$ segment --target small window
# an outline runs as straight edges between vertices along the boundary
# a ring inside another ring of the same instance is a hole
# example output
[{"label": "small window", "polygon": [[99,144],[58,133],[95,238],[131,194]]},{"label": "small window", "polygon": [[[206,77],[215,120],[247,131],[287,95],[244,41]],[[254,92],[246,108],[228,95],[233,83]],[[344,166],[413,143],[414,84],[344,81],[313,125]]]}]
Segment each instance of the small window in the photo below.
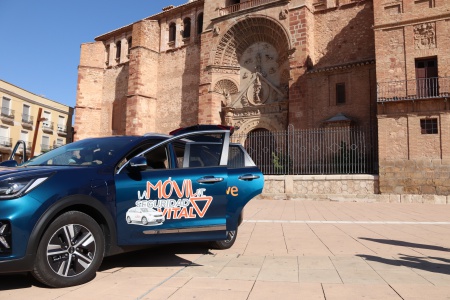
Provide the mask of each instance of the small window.
[{"label": "small window", "polygon": [[176,31],[176,27],[175,23],[171,23],[169,26],[169,42],[175,42]]},{"label": "small window", "polygon": [[422,119],[420,120],[421,132],[423,134],[438,134],[438,123],[437,118],[433,118],[429,119]]},{"label": "small window", "polygon": [[198,15],[197,22],[197,34],[200,35],[203,31],[203,13],[202,13]]},{"label": "small window", "polygon": [[41,152],[45,152],[49,150],[50,150],[50,138],[47,136],[42,136]]},{"label": "small window", "polygon": [[30,111],[31,111],[30,106],[25,104],[23,105],[22,122],[28,123],[33,121],[32,120],[32,119]]},{"label": "small window", "polygon": [[1,114],[4,116],[8,116],[12,115],[10,108],[11,106],[11,99],[4,97],[3,97],[2,101],[2,105]]},{"label": "small window", "polygon": [[183,21],[183,38],[189,38],[191,33],[191,19],[189,18],[185,18]]},{"label": "small window", "polygon": [[129,37],[127,41],[128,43],[128,54],[130,54],[130,52],[132,45],[132,37]]},{"label": "small window", "polygon": [[106,45],[106,62],[107,66],[109,64],[110,54],[110,45],[108,45],[110,44]]},{"label": "small window", "polygon": [[25,131],[21,130],[20,137],[20,139],[27,143],[28,141],[28,131]]},{"label": "small window", "polygon": [[51,113],[46,111],[44,111],[43,116],[44,114],[44,119],[42,124],[43,126],[43,127],[47,128],[51,128]]},{"label": "small window", "polygon": [[121,54],[121,41],[118,41],[116,44],[116,61],[120,62]]},{"label": "small window", "polygon": [[336,86],[336,104],[344,104],[346,101],[345,84],[346,83],[337,83]]}]

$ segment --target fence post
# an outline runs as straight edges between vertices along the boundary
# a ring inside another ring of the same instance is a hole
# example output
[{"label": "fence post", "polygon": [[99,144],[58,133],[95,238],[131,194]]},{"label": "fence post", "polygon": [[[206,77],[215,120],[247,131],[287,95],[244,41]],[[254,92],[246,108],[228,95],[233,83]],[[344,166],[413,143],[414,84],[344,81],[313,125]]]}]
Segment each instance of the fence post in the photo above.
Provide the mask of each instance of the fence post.
[{"label": "fence post", "polygon": [[[294,155],[295,151],[294,150],[295,146],[294,139],[294,126],[293,124],[289,124],[288,127],[288,132],[287,136],[288,142],[287,154],[288,160],[287,158],[288,170],[287,175],[293,175],[294,172],[293,169],[295,165],[295,159]],[[292,158],[292,171],[291,168],[290,162]],[[292,133],[292,142],[291,139],[291,131]],[[291,154],[291,150],[292,148],[292,152]],[[292,147],[291,145],[292,143]]]}]

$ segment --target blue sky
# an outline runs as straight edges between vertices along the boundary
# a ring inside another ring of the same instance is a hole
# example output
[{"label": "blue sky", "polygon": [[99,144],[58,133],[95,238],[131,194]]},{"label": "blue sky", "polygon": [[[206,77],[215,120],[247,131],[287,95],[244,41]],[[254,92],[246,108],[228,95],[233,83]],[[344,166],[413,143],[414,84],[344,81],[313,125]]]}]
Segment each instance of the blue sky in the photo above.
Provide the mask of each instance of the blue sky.
[{"label": "blue sky", "polygon": [[77,76],[81,44],[94,41],[95,37],[162,11],[162,8],[172,4],[176,6],[189,2],[185,0],[70,0],[0,0],[0,25],[2,38],[0,44],[0,79],[24,89],[52,100],[74,107],[76,102]]}]

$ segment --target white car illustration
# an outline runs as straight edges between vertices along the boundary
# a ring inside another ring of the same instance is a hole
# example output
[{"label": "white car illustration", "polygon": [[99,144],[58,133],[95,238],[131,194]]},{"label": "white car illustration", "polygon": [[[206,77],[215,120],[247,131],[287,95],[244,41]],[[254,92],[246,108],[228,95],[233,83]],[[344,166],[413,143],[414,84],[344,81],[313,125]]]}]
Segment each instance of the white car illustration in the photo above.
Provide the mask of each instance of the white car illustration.
[{"label": "white car illustration", "polygon": [[126,219],[127,223],[131,224],[133,222],[140,223],[144,225],[161,225],[165,220],[165,219],[162,213],[150,208],[140,207],[133,207],[128,210],[126,214]]}]

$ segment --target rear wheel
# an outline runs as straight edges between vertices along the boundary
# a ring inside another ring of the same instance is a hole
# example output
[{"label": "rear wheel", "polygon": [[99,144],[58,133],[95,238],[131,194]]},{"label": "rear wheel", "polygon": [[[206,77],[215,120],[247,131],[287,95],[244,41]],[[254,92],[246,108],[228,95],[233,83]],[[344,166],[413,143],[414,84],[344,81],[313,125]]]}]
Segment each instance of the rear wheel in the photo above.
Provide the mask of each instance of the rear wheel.
[{"label": "rear wheel", "polygon": [[103,259],[105,245],[103,233],[98,223],[92,218],[86,214],[76,211],[69,211],[56,218],[49,226],[43,235],[39,244],[32,273],[35,278],[44,284],[53,287],[65,287],[82,284],[93,279]]},{"label": "rear wheel", "polygon": [[222,250],[231,248],[235,242],[237,235],[237,228],[236,231],[227,231],[227,238],[224,240],[217,241],[211,242],[211,247],[215,249],[222,249]]}]

